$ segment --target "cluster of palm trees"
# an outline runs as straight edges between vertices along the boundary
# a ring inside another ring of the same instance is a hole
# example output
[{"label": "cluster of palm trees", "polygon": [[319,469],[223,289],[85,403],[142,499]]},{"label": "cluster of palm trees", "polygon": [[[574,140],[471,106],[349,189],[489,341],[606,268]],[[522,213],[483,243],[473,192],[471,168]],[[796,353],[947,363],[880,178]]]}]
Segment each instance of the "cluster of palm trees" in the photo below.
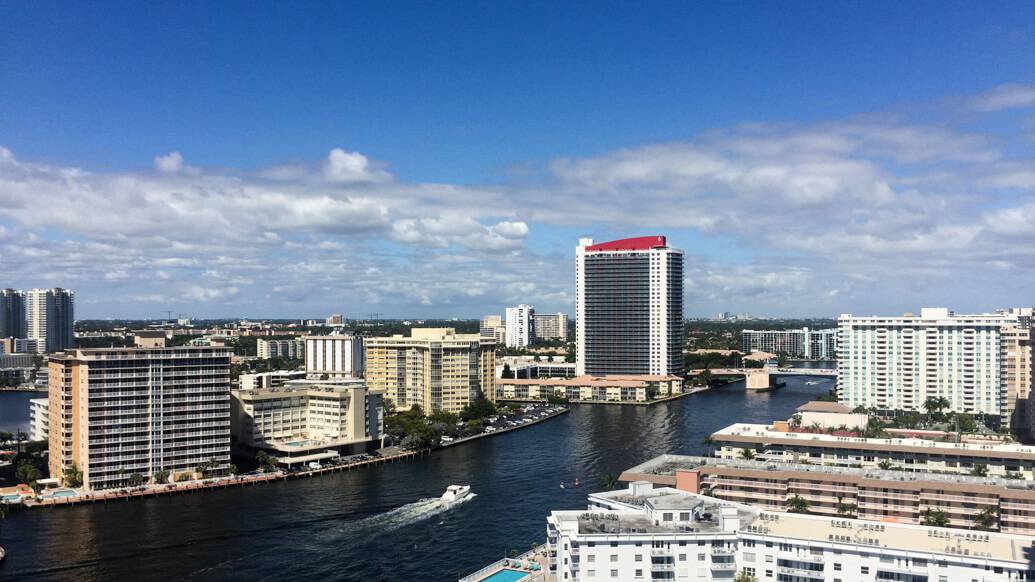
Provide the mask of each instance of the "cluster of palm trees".
[{"label": "cluster of palm trees", "polygon": [[22,453],[23,444],[28,441],[28,434],[22,431],[18,431],[14,433],[4,431],[0,433],[0,447],[3,447],[12,442],[16,442],[17,444],[18,451]]}]

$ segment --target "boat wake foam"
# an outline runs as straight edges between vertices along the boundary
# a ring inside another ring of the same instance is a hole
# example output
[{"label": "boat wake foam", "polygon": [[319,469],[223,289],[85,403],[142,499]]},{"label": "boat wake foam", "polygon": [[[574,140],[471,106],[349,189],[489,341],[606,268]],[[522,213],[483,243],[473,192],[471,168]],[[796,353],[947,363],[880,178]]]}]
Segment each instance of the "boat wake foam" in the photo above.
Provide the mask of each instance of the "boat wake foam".
[{"label": "boat wake foam", "polygon": [[351,527],[367,527],[381,531],[389,531],[420,521],[449,510],[474,498],[476,494],[472,493],[462,498],[451,501],[444,501],[439,498],[425,498],[417,501],[380,514],[365,518],[353,523]]}]

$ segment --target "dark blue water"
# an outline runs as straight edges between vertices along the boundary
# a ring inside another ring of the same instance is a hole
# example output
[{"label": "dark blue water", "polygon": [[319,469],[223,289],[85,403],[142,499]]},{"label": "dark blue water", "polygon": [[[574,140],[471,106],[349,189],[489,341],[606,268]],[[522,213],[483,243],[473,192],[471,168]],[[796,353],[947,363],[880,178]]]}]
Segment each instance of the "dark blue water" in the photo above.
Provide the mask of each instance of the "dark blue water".
[{"label": "dark blue water", "polygon": [[[807,385],[804,378],[789,378],[786,387],[770,393],[746,394],[742,382],[656,406],[576,406],[571,413],[532,427],[443,450],[421,459],[313,479],[184,496],[74,508],[39,509],[14,513],[3,523],[0,541],[10,553],[0,568],[0,580],[272,580],[301,579],[372,580],[453,580],[503,556],[511,547],[523,551],[545,539],[545,517],[550,510],[580,508],[603,474],[619,472],[662,453],[705,453],[704,436],[736,421],[762,422],[789,417],[797,406],[831,387],[829,382]],[[477,498],[435,515],[436,503],[418,501],[439,496],[447,485],[460,481],[470,482]],[[559,481],[579,478],[586,484],[580,489],[559,489]]]},{"label": "dark blue water", "polygon": [[15,432],[20,430],[29,433],[29,400],[36,398],[45,398],[47,393],[39,392],[0,392],[0,432]]}]

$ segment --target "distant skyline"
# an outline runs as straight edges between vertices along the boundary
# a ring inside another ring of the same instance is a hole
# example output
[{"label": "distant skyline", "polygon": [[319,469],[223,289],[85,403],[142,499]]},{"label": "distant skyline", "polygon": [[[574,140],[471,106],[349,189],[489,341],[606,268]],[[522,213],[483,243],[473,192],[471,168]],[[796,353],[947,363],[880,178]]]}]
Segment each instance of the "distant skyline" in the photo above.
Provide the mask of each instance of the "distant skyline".
[{"label": "distant skyline", "polygon": [[686,253],[686,317],[702,317],[725,311],[785,317],[892,314],[940,305],[962,312],[1035,304],[1035,59],[1035,5],[928,2],[833,5],[725,3],[704,4],[411,3],[222,3],[210,5],[34,2],[0,9],[0,288],[67,287],[77,291],[77,318],[159,318],[168,310],[194,317],[364,317],[378,311],[384,318],[476,318],[524,302],[544,311],[574,313],[574,250],[578,240],[662,234]]}]

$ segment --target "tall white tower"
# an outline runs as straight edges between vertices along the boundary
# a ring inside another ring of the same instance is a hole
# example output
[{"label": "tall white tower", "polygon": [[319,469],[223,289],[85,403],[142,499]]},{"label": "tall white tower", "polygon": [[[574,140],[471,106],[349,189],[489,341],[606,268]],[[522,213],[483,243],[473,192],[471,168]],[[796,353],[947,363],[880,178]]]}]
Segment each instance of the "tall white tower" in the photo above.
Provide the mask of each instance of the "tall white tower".
[{"label": "tall white tower", "polygon": [[510,307],[505,310],[506,323],[506,347],[526,347],[533,343],[535,339],[534,317],[535,311],[532,306],[526,304],[522,304],[515,307]]}]

